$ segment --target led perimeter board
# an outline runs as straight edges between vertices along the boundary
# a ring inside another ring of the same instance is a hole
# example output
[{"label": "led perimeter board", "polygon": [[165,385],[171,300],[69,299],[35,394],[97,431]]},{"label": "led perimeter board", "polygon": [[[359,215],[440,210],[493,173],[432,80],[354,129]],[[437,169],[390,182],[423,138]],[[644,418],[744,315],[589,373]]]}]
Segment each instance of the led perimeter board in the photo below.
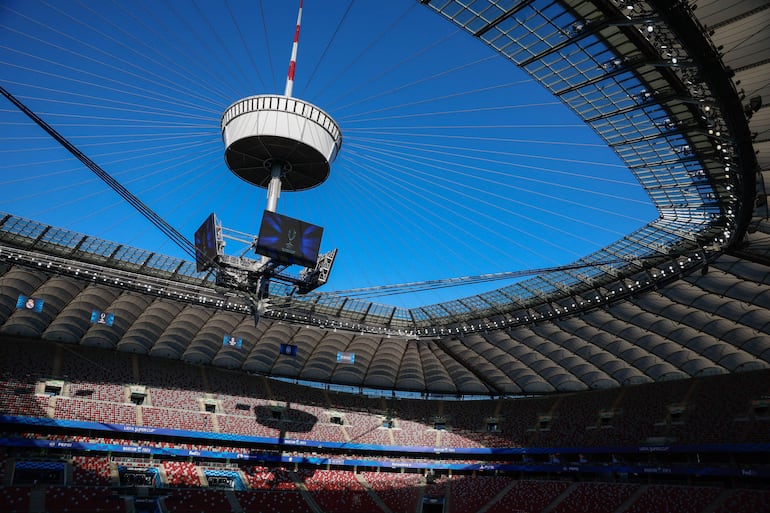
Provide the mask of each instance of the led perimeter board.
[{"label": "led perimeter board", "polygon": [[283,264],[294,264],[306,267],[314,267],[317,263],[321,240],[324,228],[273,212],[265,210],[263,214],[261,225],[255,250],[256,253],[272,258],[275,262]]}]

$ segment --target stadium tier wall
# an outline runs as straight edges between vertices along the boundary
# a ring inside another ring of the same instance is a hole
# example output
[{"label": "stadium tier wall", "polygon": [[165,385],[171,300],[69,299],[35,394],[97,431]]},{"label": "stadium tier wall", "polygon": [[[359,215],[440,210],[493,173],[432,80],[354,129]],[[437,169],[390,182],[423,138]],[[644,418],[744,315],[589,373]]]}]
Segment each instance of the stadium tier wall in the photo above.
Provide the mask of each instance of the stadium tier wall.
[{"label": "stadium tier wall", "polygon": [[309,387],[232,371],[133,354],[33,340],[3,339],[0,349],[1,492],[13,511],[373,511],[559,511],[598,511],[595,501],[608,511],[663,511],[674,502],[688,505],[687,511],[760,511],[768,505],[770,434],[770,372],[758,371],[542,397],[431,400],[343,393],[320,387]]}]

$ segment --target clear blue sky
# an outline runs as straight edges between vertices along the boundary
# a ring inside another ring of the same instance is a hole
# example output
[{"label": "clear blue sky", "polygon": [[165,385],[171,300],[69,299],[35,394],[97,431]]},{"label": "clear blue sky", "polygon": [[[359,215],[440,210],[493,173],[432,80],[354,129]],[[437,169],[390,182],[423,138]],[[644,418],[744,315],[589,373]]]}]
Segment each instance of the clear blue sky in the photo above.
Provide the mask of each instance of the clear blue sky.
[{"label": "clear blue sky", "polygon": [[[339,247],[339,256],[326,291],[564,265],[625,235],[656,217],[643,191],[611,151],[567,109],[515,67],[414,0],[305,1],[294,94],[334,116],[343,131],[343,148],[327,181],[311,191],[282,194],[277,211],[325,227],[322,251]],[[227,171],[218,121],[229,104],[252,94],[283,93],[299,1],[70,1],[4,0],[0,5],[0,82],[189,239],[209,212],[216,212],[225,227],[256,235],[266,199],[265,191],[246,184]],[[185,255],[80,163],[3,99],[0,105],[0,210],[122,243],[177,256]],[[503,283],[374,300],[401,306],[429,304],[486,290]],[[241,248],[231,244],[227,252],[239,253]]]}]

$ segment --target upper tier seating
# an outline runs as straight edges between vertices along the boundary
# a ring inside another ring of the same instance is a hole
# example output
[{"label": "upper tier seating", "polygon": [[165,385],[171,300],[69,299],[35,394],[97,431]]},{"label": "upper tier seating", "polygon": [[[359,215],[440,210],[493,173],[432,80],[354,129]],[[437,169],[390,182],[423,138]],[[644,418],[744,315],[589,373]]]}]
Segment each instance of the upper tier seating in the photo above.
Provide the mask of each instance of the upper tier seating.
[{"label": "upper tier seating", "polygon": [[[755,412],[751,402],[770,395],[770,371],[759,371],[535,398],[462,401],[437,401],[349,396],[243,374],[233,383],[233,372],[94,348],[66,347],[40,341],[22,346],[11,341],[0,347],[0,413],[97,422],[228,433],[273,438],[280,437],[359,444],[434,447],[484,447],[635,446],[648,444],[650,439],[661,439],[671,443],[770,443],[770,415]],[[129,402],[131,386],[148,394],[141,407]],[[250,396],[243,392],[263,393],[264,397]]]}]

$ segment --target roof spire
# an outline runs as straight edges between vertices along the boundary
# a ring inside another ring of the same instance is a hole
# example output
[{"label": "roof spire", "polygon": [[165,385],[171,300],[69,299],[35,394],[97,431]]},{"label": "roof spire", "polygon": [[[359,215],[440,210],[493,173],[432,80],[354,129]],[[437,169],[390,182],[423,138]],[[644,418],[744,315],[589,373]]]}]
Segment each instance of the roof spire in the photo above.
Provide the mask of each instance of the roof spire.
[{"label": "roof spire", "polygon": [[291,58],[288,70],[286,85],[284,95],[288,97],[292,96],[293,87],[298,45],[303,5],[304,0],[300,0],[300,4],[297,19],[295,32],[292,49]]}]

